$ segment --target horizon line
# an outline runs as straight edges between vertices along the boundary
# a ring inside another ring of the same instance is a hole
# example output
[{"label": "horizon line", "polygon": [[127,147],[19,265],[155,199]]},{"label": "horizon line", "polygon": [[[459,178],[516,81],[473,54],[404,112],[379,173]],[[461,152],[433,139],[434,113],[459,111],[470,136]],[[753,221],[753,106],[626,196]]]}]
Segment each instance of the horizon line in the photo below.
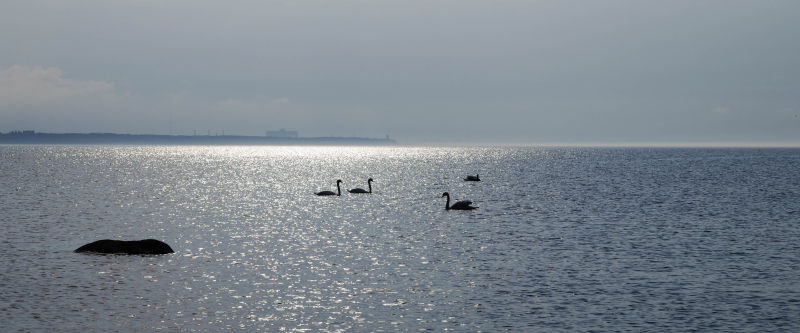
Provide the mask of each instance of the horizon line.
[{"label": "horizon line", "polygon": [[[417,142],[412,141],[398,144],[397,146],[451,146],[455,147],[476,146],[515,146],[538,147],[590,147],[606,148],[623,147],[640,148],[672,148],[800,148],[800,141],[728,141],[722,140],[704,141],[700,140],[694,141],[645,141],[641,140],[623,141],[501,141],[488,140],[484,141],[471,141],[421,140]],[[0,132],[0,135],[21,135],[25,132],[30,131],[34,134],[55,135],[104,135],[137,136],[186,137],[241,137],[287,139],[292,139],[285,137],[274,137],[254,135],[232,134],[213,135],[171,134],[136,133],[94,132],[40,132],[32,130],[15,130],[7,132]],[[396,138],[382,138],[347,136],[306,136],[293,138],[295,139],[323,139],[334,138],[338,139],[355,138],[377,140],[386,140],[398,142]]]},{"label": "horizon line", "polygon": [[545,148],[550,147],[581,148],[579,147],[591,148],[595,147],[600,148],[683,148],[800,148],[800,142],[751,141],[689,141],[685,142],[675,141],[612,141],[614,142],[605,141],[561,142],[557,141],[547,142],[494,142],[490,141],[480,142],[447,142],[425,141],[427,142],[409,143],[400,144],[400,146],[450,146],[455,147],[478,146],[513,146],[540,147]]}]

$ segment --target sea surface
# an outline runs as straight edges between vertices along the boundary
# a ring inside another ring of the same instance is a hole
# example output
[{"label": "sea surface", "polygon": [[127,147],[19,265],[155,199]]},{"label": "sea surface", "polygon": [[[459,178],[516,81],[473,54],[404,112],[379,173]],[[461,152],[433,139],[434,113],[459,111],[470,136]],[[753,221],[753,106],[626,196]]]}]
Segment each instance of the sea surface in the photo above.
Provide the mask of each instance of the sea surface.
[{"label": "sea surface", "polygon": [[[3,332],[214,332],[226,331],[347,332],[406,331],[627,332],[800,332],[800,149],[472,147],[83,146],[0,145],[0,326]],[[72,252],[83,244],[104,238],[128,240],[154,238],[169,243],[176,253],[156,256],[91,255]],[[335,189],[339,178],[345,188],[367,188],[366,178],[374,178],[373,193],[318,197],[315,192]],[[471,200],[477,211],[445,211],[445,190],[456,200]],[[463,177],[478,173],[481,182],[464,182]]]}]

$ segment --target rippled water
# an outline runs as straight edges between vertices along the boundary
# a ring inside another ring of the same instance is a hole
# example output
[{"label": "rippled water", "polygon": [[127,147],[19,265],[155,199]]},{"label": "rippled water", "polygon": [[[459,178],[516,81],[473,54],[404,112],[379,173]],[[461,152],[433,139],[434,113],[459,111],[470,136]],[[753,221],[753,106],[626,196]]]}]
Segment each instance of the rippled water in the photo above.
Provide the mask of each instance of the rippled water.
[{"label": "rippled water", "polygon": [[[301,331],[630,331],[799,331],[800,325],[800,149],[650,149],[494,147],[470,148],[415,148],[87,146],[0,146],[0,241],[0,324],[4,331]],[[158,256],[85,255],[71,252],[81,245],[102,238],[123,239],[157,238],[169,243],[177,253]],[[345,188],[364,187],[369,177],[375,179],[372,195],[342,193],[341,197],[317,197],[313,192],[335,189],[335,179],[343,179]],[[457,200],[470,199],[480,208],[474,211],[444,211],[444,190]],[[482,182],[463,182],[463,176],[480,173]]]}]

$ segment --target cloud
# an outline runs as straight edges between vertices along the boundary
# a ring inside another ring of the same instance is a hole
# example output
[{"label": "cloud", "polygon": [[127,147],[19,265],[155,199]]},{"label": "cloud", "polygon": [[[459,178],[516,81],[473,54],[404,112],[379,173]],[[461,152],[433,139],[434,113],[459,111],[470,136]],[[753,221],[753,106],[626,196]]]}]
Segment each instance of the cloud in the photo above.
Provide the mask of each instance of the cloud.
[{"label": "cloud", "polygon": [[730,109],[727,107],[718,107],[714,109],[711,111],[715,114],[722,115],[726,115],[730,113]]},{"label": "cloud", "polygon": [[0,105],[13,106],[46,106],[85,97],[93,99],[106,99],[114,96],[114,84],[102,81],[92,81],[72,80],[63,77],[63,72],[59,69],[54,67],[46,68],[40,66],[30,67],[16,65],[0,71]]},{"label": "cloud", "polygon": [[232,115],[255,116],[298,115],[302,114],[301,110],[292,104],[288,98],[267,99],[259,98],[245,100],[241,99],[231,98],[216,103],[209,108],[212,113],[219,113]]}]

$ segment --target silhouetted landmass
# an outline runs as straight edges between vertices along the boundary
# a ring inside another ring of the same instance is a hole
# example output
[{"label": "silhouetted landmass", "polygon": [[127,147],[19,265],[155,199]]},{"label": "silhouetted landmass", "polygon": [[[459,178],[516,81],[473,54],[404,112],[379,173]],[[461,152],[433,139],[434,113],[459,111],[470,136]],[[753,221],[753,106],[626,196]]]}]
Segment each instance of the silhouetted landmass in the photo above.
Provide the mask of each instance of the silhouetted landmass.
[{"label": "silhouetted landmass", "polygon": [[31,131],[15,131],[8,133],[0,133],[0,144],[126,144],[149,145],[393,145],[397,143],[389,138],[380,139],[376,138],[347,137],[306,137],[286,138],[259,136],[239,136],[233,135],[211,136],[154,135],[146,134],[87,133],[42,133]]},{"label": "silhouetted landmass", "polygon": [[140,255],[149,255],[174,253],[174,250],[167,244],[161,241],[153,239],[149,239],[133,241],[125,241],[104,239],[84,245],[73,251],[79,253],[119,254]]}]

